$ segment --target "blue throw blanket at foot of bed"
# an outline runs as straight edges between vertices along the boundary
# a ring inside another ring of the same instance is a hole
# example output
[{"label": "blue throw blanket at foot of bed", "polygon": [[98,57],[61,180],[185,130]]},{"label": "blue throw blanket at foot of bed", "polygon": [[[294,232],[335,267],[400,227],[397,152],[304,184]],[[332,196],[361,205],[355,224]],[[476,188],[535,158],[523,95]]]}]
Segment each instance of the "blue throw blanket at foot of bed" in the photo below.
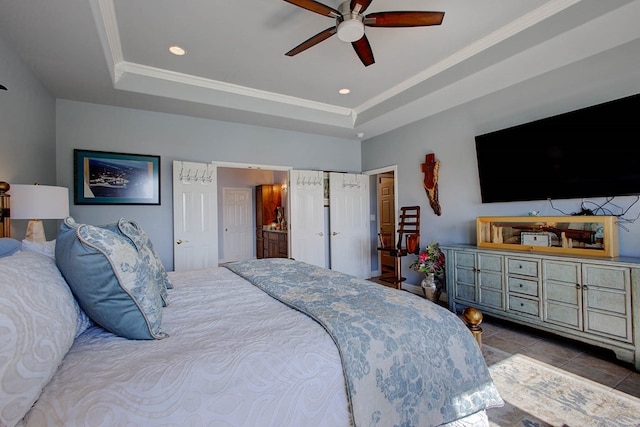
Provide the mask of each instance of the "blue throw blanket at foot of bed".
[{"label": "blue throw blanket at foot of bed", "polygon": [[354,426],[434,426],[450,422],[485,409],[504,404],[492,380],[480,350],[471,333],[457,316],[443,308],[414,294],[386,287],[341,273],[288,259],[262,259],[225,264],[227,268],[244,278],[273,297],[311,317],[326,329],[336,344],[341,357]]}]

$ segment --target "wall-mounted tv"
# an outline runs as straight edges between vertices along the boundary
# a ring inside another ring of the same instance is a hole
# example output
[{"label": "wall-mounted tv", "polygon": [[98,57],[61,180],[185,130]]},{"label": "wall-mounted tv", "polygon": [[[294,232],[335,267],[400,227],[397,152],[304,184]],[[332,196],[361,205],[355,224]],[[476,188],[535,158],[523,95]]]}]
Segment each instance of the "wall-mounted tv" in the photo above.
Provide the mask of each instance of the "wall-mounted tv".
[{"label": "wall-mounted tv", "polygon": [[482,203],[557,199],[565,199],[630,195],[640,195],[640,94],[616,100],[509,128],[481,135],[475,137]]}]

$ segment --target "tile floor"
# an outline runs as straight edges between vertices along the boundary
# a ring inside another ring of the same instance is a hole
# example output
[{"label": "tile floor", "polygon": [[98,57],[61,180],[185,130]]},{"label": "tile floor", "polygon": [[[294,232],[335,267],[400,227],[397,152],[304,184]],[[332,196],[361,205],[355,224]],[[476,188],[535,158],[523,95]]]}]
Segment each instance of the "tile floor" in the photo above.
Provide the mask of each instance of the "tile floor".
[{"label": "tile floor", "polygon": [[480,325],[483,330],[482,343],[512,354],[519,353],[564,370],[636,397],[640,398],[640,372],[636,371],[632,364],[619,361],[611,351],[550,334],[530,328],[496,319],[486,315]]}]

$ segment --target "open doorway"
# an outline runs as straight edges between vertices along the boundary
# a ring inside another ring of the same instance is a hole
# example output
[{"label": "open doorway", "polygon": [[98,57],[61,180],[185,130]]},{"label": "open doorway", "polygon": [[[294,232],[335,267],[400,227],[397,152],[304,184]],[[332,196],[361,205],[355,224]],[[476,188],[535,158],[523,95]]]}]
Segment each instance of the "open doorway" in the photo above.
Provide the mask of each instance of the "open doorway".
[{"label": "open doorway", "polygon": [[[378,232],[384,236],[391,236],[391,242],[385,242],[386,247],[395,245],[396,231],[396,216],[395,193],[395,175],[393,171],[389,171],[377,175],[377,199],[378,221]],[[378,251],[379,257],[380,275],[378,279],[384,281],[388,277],[397,277],[397,272],[396,257],[392,257],[388,251]]]},{"label": "open doorway", "polygon": [[397,165],[387,167],[365,172],[364,173],[370,176],[372,200],[375,200],[375,206],[372,202],[372,209],[375,209],[376,215],[375,227],[371,227],[371,238],[374,245],[372,256],[372,268],[373,278],[383,284],[396,287],[393,283],[380,280],[381,276],[391,277],[395,277],[397,273],[397,266],[395,258],[391,257],[386,253],[376,250],[381,245],[377,233],[389,233],[393,245],[395,245],[397,237]]},{"label": "open doorway", "polygon": [[[288,184],[290,168],[264,165],[242,164],[219,162],[213,162],[217,167],[218,208],[218,235],[221,236],[218,249],[220,262],[236,261],[238,251],[235,249],[240,248],[245,257],[249,254],[250,258],[257,258],[257,250],[264,251],[257,244],[257,230],[255,210],[255,190],[258,185],[277,185],[284,186],[285,190],[282,195],[282,209],[286,220],[289,216],[289,209],[286,188]],[[226,200],[229,206],[225,205],[224,194],[239,193],[241,189],[250,190],[251,194],[248,200],[244,198],[230,198]],[[245,215],[237,216],[239,212],[247,212],[247,220],[242,223],[251,230],[248,234],[244,228],[238,229],[229,226],[230,223],[236,225],[237,218]],[[236,217],[232,222],[224,216]]]}]

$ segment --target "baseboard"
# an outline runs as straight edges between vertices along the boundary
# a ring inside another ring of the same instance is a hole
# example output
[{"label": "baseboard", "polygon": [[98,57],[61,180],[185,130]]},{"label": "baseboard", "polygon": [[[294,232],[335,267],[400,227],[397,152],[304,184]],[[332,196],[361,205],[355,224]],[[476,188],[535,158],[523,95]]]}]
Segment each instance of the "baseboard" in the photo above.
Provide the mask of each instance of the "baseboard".
[{"label": "baseboard", "polygon": [[424,296],[421,286],[405,283],[403,281],[402,285],[402,289],[408,291],[417,295]]}]

